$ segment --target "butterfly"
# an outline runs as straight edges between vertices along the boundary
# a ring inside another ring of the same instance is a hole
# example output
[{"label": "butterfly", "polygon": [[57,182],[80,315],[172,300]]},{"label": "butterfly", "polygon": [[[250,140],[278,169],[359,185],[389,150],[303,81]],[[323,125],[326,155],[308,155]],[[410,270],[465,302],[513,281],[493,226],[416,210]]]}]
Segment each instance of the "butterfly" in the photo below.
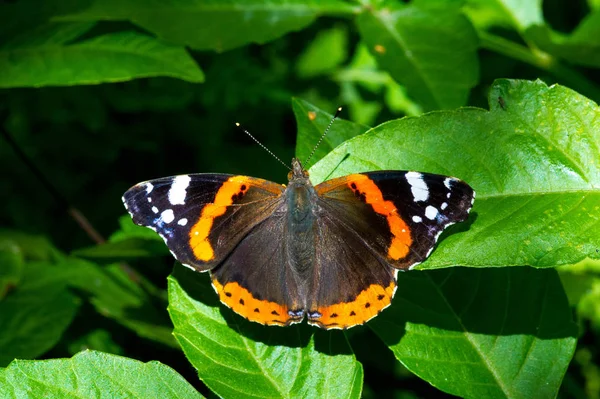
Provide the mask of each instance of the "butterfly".
[{"label": "butterfly", "polygon": [[307,319],[308,323],[326,329],[344,329],[365,323],[390,305],[395,292],[398,271],[412,269],[429,256],[444,228],[467,219],[476,194],[468,184],[454,177],[410,171],[377,171],[353,174],[329,180],[314,186],[299,160],[293,158],[287,186],[254,177],[224,174],[192,174],[161,178],[136,184],[124,194],[123,201],[135,224],[152,228],[161,236],[177,261],[197,272],[210,271],[212,284],[221,302],[246,319],[266,325],[286,326]]}]

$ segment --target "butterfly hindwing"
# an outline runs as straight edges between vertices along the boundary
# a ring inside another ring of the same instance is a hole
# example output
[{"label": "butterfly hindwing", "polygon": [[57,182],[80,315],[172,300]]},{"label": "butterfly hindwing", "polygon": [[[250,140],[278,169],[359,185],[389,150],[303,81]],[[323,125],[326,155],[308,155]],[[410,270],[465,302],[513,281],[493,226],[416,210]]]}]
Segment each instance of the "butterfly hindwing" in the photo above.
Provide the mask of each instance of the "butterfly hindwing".
[{"label": "butterfly hindwing", "polygon": [[222,174],[191,174],[158,179],[140,183],[132,187],[124,194],[123,201],[135,223],[153,229],[163,238],[169,249],[179,262],[198,271],[205,271],[217,265],[241,240],[251,229],[269,216],[281,201],[281,195],[284,189],[281,185],[261,179],[248,177]]},{"label": "butterfly hindwing", "polygon": [[279,209],[249,232],[225,259],[221,264],[211,271],[212,281],[221,301],[237,313],[252,321],[270,325],[285,325],[301,321],[304,316],[304,297],[292,267],[287,240],[281,238],[286,235],[288,218],[284,208],[286,204],[282,202]]}]

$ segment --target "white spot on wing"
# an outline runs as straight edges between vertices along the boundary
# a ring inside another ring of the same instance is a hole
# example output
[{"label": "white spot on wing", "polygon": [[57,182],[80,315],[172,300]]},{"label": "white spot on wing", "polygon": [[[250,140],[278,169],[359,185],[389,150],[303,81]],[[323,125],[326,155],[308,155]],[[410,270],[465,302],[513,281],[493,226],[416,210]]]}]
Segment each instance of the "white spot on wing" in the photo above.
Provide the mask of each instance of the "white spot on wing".
[{"label": "white spot on wing", "polygon": [[454,179],[447,177],[444,181],[444,185],[449,189],[451,189],[451,183],[453,180]]},{"label": "white spot on wing", "polygon": [[169,201],[171,205],[181,205],[185,204],[186,195],[186,191],[188,187],[191,180],[191,177],[187,175],[183,175],[175,177],[171,186],[169,190],[168,195]]},{"label": "white spot on wing", "polygon": [[445,202],[443,203],[442,203],[440,208],[441,210],[445,210],[447,208],[448,204]]},{"label": "white spot on wing", "polygon": [[427,206],[425,210],[425,215],[428,219],[433,220],[435,219],[439,212],[438,212],[437,208],[434,207],[430,205],[431,206]]},{"label": "white spot on wing", "polygon": [[418,223],[422,222],[422,218],[418,216],[413,216],[412,218],[413,222]]},{"label": "white spot on wing", "polygon": [[151,208],[152,210],[155,214],[159,212],[158,208],[155,206],[154,206]]},{"label": "white spot on wing", "polygon": [[181,226],[185,226],[187,223],[188,222],[187,218],[183,218],[178,220],[177,224]]},{"label": "white spot on wing", "polygon": [[416,172],[407,172],[405,176],[408,182],[411,186],[411,191],[414,197],[415,201],[426,201],[429,197],[429,190],[427,185],[423,179],[423,174]]},{"label": "white spot on wing", "polygon": [[167,209],[161,213],[161,217],[164,222],[168,224],[169,223],[171,223],[174,219],[174,214],[172,209]]},{"label": "white spot on wing", "polygon": [[147,182],[145,187],[146,189],[146,193],[149,194],[151,193],[154,187],[152,184],[152,183]]},{"label": "white spot on wing", "polygon": [[152,202],[152,198],[151,197],[147,197],[147,199],[149,203]]}]

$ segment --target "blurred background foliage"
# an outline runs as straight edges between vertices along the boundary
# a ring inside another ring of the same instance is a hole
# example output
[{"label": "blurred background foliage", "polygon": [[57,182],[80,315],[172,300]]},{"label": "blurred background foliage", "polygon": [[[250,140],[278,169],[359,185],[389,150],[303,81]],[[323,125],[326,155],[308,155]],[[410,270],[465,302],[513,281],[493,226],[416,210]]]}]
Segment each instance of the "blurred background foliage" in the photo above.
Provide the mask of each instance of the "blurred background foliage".
[{"label": "blurred background foliage", "polygon": [[[76,207],[105,238],[120,229],[119,218],[125,214],[120,198],[125,190],[138,181],[181,173],[218,172],[252,175],[284,183],[287,172],[233,124],[238,121],[283,160],[289,160],[295,153],[296,129],[291,99],[302,99],[332,113],[340,105],[345,106],[343,117],[368,127],[407,115],[419,115],[425,111],[466,105],[487,108],[486,94],[495,78],[543,79],[547,84],[562,83],[598,102],[600,98],[600,2],[593,0],[500,1],[412,1],[430,23],[406,34],[427,43],[445,39],[435,28],[438,6],[459,16],[453,29],[463,29],[465,37],[475,33],[460,46],[471,46],[464,69],[455,67],[449,83],[461,82],[463,90],[452,98],[442,97],[453,91],[438,87],[439,102],[416,90],[410,71],[395,68],[387,47],[377,47],[377,25],[360,10],[405,7],[411,2],[345,2],[343,7],[310,4],[317,10],[304,16],[282,15],[270,31],[254,21],[228,20],[191,13],[187,21],[180,12],[151,13],[154,3],[103,1],[11,1],[0,2],[0,121],[3,128],[60,195],[51,193],[5,140],[0,141],[0,204],[0,225],[7,229],[3,235],[27,248],[25,259],[51,259],[53,250],[68,253],[94,244],[67,212],[68,207]],[[65,357],[87,347],[144,360],[158,360],[171,365],[195,385],[203,389],[181,353],[175,350],[168,331],[137,335],[122,321],[129,315],[110,310],[111,322],[103,317],[102,307],[83,301],[67,331],[58,335],[59,343],[40,351],[47,357]],[[600,398],[600,365],[597,342],[600,331],[600,272],[596,264],[585,262],[562,273],[564,285],[580,318],[582,337],[563,386],[561,397]],[[431,397],[440,393],[405,370],[382,345],[354,345],[365,368],[365,397]],[[134,273],[146,283],[139,297],[148,296],[159,302],[150,313],[168,330],[164,291],[172,263],[167,256],[134,262]],[[112,49],[122,43],[162,53],[163,61],[153,68],[149,59],[133,60],[120,71],[115,60],[107,56],[90,63],[85,57],[85,49]],[[209,40],[217,23],[236,33]],[[439,66],[452,61],[455,51],[432,58]],[[43,78],[43,69],[54,62],[62,72]],[[365,330],[350,339],[367,341],[371,332]],[[114,281],[121,273],[109,267],[106,271]],[[265,2],[276,10],[284,2]],[[447,14],[439,14],[442,21],[451,21]]]}]

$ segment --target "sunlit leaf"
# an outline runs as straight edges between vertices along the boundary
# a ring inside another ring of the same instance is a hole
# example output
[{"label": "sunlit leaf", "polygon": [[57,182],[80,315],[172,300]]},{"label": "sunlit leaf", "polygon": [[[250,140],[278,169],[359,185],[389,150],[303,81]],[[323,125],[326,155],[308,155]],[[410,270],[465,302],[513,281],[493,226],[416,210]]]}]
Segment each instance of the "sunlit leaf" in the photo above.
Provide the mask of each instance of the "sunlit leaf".
[{"label": "sunlit leaf", "polygon": [[6,366],[15,358],[27,359],[40,356],[55,345],[72,321],[81,303],[77,297],[67,290],[65,282],[56,276],[61,272],[55,265],[47,262],[28,262],[23,269],[23,274],[18,285],[11,290],[0,302],[0,367]]},{"label": "sunlit leaf", "polygon": [[518,268],[488,269],[456,268],[442,270],[399,274],[397,294],[392,307],[381,314],[369,325],[381,338],[407,368],[440,389],[458,396],[468,398],[523,398],[555,396],[575,349],[578,327],[572,320],[571,310],[555,270],[541,270],[522,267]]},{"label": "sunlit leaf", "polygon": [[15,40],[0,48],[0,88],[57,85],[93,84],[121,81],[150,76],[170,76],[194,82],[202,82],[204,78],[203,73],[184,48],[165,43],[146,35],[137,32],[129,31],[110,33],[73,43],[69,42],[90,28],[90,23],[58,23],[43,26]]},{"label": "sunlit leaf", "polygon": [[562,86],[548,87],[541,82],[499,80],[490,91],[490,111],[472,108],[432,113],[416,118],[406,118],[385,123],[339,146],[310,170],[314,184],[323,179],[361,171],[385,169],[414,170],[456,176],[468,182],[478,193],[469,221],[450,228],[430,258],[418,267],[426,269],[458,265],[487,267],[492,266],[523,265],[546,267],[575,263],[587,256],[593,259],[600,257],[597,251],[600,232],[600,115],[597,104]]},{"label": "sunlit leaf", "polygon": [[135,0],[118,1],[114,0],[95,0],[88,10],[54,18],[65,21],[116,20],[129,20],[162,38],[171,42],[197,49],[223,51],[251,43],[265,43],[293,31],[299,30],[309,25],[320,15],[345,15],[355,13],[358,7],[351,3],[339,0],[312,1],[288,0],[274,0],[267,2],[256,0],[216,0],[183,2],[178,0],[171,0],[141,4]]},{"label": "sunlit leaf", "polygon": [[229,398],[265,397],[280,398],[298,397],[317,398],[327,397],[346,398],[360,398],[363,374],[361,365],[357,362],[342,332],[325,332],[303,325],[284,328],[263,326],[247,321],[220,304],[205,274],[200,274],[178,266],[169,280],[169,311],[175,327],[174,334],[189,360],[197,370],[201,380],[217,395]]},{"label": "sunlit leaf", "polygon": [[470,89],[478,82],[478,62],[476,53],[478,42],[476,33],[468,19],[452,4],[416,2],[393,9],[368,10],[359,15],[357,22],[361,36],[380,66],[408,90],[409,95],[417,100],[427,110],[458,107],[465,104]]},{"label": "sunlit leaf", "polygon": [[184,378],[169,367],[156,361],[145,363],[135,360],[99,352],[87,351],[78,354],[70,359],[56,359],[40,361],[31,361],[15,360],[5,369],[0,371],[1,397],[54,398],[134,397],[145,398],[203,398]]},{"label": "sunlit leaf", "polygon": [[307,167],[325,155],[338,145],[347,140],[368,130],[367,126],[361,125],[339,118],[334,121],[329,131],[319,144],[319,140],[331,122],[333,115],[323,111],[304,100],[296,98],[292,100],[292,105],[298,127],[298,136],[296,150],[296,155],[302,162],[306,161],[314,148],[315,152],[311,161]]},{"label": "sunlit leaf", "polygon": [[524,32],[528,27],[543,23],[542,0],[530,0],[526,1],[516,0],[468,0],[465,5],[466,12],[470,17],[474,24],[481,28],[487,28],[495,26],[499,26],[507,28],[513,28],[520,32]]}]

